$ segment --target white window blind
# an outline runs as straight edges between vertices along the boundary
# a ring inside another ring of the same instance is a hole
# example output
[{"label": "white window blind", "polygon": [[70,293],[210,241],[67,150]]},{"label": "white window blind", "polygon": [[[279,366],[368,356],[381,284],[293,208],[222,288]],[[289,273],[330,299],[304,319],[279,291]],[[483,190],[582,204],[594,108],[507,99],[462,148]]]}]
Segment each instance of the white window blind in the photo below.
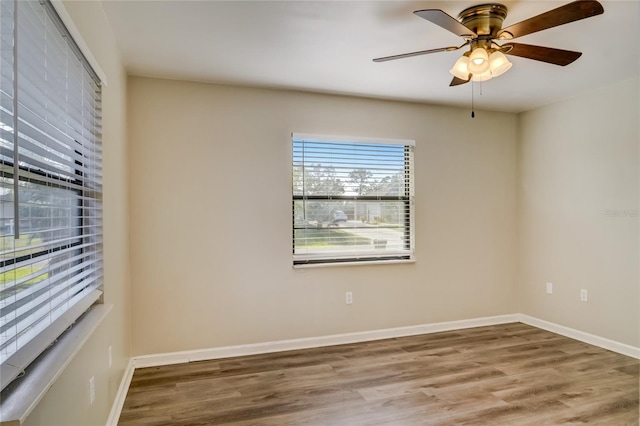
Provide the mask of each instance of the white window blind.
[{"label": "white window blind", "polygon": [[414,210],[413,159],[414,141],[315,135],[296,133],[292,134],[293,151],[293,265],[412,260],[414,249]]},{"label": "white window blind", "polygon": [[91,305],[100,297],[103,271],[102,260],[102,214],[101,89],[100,82],[48,1],[3,1],[0,5],[0,205],[0,339],[1,384],[3,388],[18,375]]}]

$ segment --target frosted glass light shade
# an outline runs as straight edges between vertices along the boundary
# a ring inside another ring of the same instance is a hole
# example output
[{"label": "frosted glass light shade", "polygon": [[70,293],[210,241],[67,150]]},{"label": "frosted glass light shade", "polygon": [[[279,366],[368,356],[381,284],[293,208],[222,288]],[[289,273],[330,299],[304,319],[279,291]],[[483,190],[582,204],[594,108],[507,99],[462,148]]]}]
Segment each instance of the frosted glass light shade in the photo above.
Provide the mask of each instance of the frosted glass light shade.
[{"label": "frosted glass light shade", "polygon": [[499,51],[493,52],[489,58],[489,64],[491,75],[492,77],[496,77],[504,73],[512,67],[512,64],[508,60],[504,54]]},{"label": "frosted glass light shade", "polygon": [[469,59],[469,63],[468,68],[470,73],[477,74],[481,74],[489,70],[489,60],[487,52],[484,48],[477,48],[472,51]]},{"label": "frosted glass light shade", "polygon": [[472,74],[471,81],[477,82],[484,81],[491,79],[492,77],[491,71],[488,68],[484,73],[476,74]]},{"label": "frosted glass light shade", "polygon": [[453,67],[449,72],[457,78],[464,80],[468,80],[469,74],[468,66],[469,62],[469,58],[466,56],[461,56],[456,62]]}]

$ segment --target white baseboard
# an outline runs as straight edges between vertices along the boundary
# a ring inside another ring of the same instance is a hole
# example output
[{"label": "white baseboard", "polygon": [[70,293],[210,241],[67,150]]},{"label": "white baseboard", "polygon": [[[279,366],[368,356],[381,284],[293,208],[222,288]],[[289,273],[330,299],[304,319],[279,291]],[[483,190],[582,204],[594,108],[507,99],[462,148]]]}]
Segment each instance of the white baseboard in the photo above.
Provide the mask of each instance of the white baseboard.
[{"label": "white baseboard", "polygon": [[640,348],[632,346],[594,335],[567,327],[553,323],[523,314],[518,314],[519,321],[526,324],[555,333],[606,349],[618,353],[638,359],[640,359]]},{"label": "white baseboard", "polygon": [[140,368],[250,355],[362,342],[391,338],[433,333],[517,322],[523,323],[638,359],[640,359],[640,348],[635,347],[556,324],[523,314],[509,314],[496,316],[394,328],[297,339],[196,350],[157,354],[140,356],[131,358],[123,377],[107,422],[107,426],[116,426],[133,376],[134,370]]},{"label": "white baseboard", "polygon": [[224,358],[277,352],[353,343],[431,333],[515,322],[519,321],[518,315],[511,314],[506,315],[437,323],[403,327],[351,333],[259,343],[197,350],[149,355],[134,357],[133,362],[134,368],[139,368]]},{"label": "white baseboard", "polygon": [[122,378],[113,404],[107,421],[107,426],[117,426],[118,422],[126,397],[134,372],[135,368],[133,364],[133,358],[129,360],[129,361]]}]

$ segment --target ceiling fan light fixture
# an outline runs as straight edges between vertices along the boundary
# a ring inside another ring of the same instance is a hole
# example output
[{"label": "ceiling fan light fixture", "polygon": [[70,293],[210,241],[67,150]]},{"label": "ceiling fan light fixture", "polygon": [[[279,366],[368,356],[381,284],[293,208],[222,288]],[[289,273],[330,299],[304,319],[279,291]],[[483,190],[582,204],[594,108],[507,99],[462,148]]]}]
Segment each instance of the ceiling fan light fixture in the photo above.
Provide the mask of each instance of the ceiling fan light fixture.
[{"label": "ceiling fan light fixture", "polygon": [[507,58],[502,52],[498,51],[494,51],[489,58],[489,66],[492,77],[496,77],[503,74],[510,69],[512,65]]},{"label": "ceiling fan light fixture", "polygon": [[489,70],[489,60],[487,51],[483,47],[478,47],[473,50],[470,56],[468,65],[469,71],[473,74],[481,74]]},{"label": "ceiling fan light fixture", "polygon": [[456,62],[453,67],[449,72],[454,76],[462,80],[468,80],[469,76],[469,71],[468,67],[469,63],[469,58],[466,56],[461,56]]}]

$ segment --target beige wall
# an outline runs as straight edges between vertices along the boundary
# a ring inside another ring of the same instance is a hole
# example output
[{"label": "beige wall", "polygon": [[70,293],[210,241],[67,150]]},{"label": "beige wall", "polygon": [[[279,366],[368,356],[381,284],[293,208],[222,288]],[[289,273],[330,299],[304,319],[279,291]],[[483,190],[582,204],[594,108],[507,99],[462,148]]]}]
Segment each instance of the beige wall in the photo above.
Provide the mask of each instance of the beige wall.
[{"label": "beige wall", "polygon": [[[128,82],[130,145],[131,232],[133,327],[133,355],[148,354],[325,335],[513,313],[515,302],[516,222],[516,114],[480,112],[471,120],[469,110],[314,94],[242,88],[133,77]],[[293,269],[291,253],[291,131],[411,139],[416,139],[416,263]],[[345,291],[354,291],[354,305],[344,305]]]},{"label": "beige wall", "polygon": [[[519,257],[518,280],[520,311],[526,314],[637,347],[640,343],[639,217],[639,115],[640,92],[638,78],[596,90],[582,96],[520,115],[518,160],[519,168]],[[585,303],[579,300],[580,289],[588,289],[589,300]],[[545,282],[552,282],[555,288],[552,295],[545,294]]]},{"label": "beige wall", "polygon": [[[99,2],[82,2],[70,1],[63,4],[107,77],[108,86],[103,88],[104,210],[104,254],[105,276],[104,293],[105,303],[113,305],[113,309],[28,418],[26,425],[68,426],[73,425],[105,425],[124,371],[130,358],[130,331],[128,221],[128,163],[126,145],[126,76],[115,47],[115,43]],[[88,392],[88,381],[91,376],[95,376],[96,400],[93,405],[89,405]],[[108,349],[109,344],[113,349],[113,367],[108,369]]]}]

